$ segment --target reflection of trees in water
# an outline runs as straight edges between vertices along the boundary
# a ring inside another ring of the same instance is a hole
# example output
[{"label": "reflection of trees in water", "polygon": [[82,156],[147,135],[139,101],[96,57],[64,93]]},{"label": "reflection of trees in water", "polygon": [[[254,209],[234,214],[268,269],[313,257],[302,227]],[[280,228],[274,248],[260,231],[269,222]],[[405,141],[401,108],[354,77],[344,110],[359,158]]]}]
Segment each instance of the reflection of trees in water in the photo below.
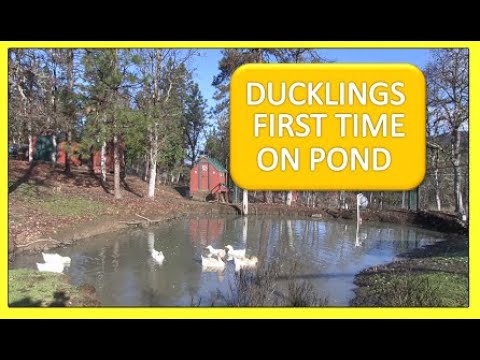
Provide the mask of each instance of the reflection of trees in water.
[{"label": "reflection of trees in water", "polygon": [[259,266],[264,265],[264,264],[268,263],[269,257],[269,253],[268,248],[269,244],[270,232],[272,227],[272,223],[271,219],[263,219],[261,222],[261,227],[259,241],[259,256],[258,254],[259,262]]},{"label": "reflection of trees in water", "polygon": [[118,240],[116,240],[113,246],[112,257],[112,265],[113,271],[117,271],[119,267],[119,261],[120,257],[119,248],[119,244]]},{"label": "reflection of trees in water", "polygon": [[103,284],[105,273],[105,269],[106,251],[106,247],[102,246],[99,250],[100,269],[101,270],[97,272],[97,277],[96,281],[97,285],[97,288],[103,288],[104,284]]}]

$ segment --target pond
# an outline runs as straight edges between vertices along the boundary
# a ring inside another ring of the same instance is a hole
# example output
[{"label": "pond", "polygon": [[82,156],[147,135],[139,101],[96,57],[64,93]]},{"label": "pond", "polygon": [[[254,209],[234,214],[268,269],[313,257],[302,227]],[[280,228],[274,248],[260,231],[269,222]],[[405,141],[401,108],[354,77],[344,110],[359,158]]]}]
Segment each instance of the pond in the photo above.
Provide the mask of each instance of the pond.
[{"label": "pond", "polygon": [[[75,286],[87,283],[95,286],[99,300],[105,306],[224,306],[233,305],[227,301],[234,292],[236,281],[235,265],[229,261],[223,271],[202,268],[200,257],[207,254],[205,247],[211,245],[215,248],[223,248],[230,243],[235,249],[246,249],[246,257],[257,256],[257,268],[275,263],[281,271],[275,278],[275,282],[307,281],[321,299],[326,299],[328,306],[347,306],[354,295],[354,275],[366,267],[392,262],[398,255],[410,249],[433,243],[443,239],[443,234],[411,227],[380,223],[363,223],[358,230],[354,221],[310,219],[292,219],[265,217],[223,217],[219,218],[199,218],[183,219],[166,223],[154,228],[133,230],[97,236],[69,247],[54,250],[61,255],[71,257],[71,265],[64,270]],[[41,254],[31,255],[17,255],[10,268],[36,268],[35,262],[43,262]],[[160,265],[151,255],[152,248],[163,252],[165,259]]]}]

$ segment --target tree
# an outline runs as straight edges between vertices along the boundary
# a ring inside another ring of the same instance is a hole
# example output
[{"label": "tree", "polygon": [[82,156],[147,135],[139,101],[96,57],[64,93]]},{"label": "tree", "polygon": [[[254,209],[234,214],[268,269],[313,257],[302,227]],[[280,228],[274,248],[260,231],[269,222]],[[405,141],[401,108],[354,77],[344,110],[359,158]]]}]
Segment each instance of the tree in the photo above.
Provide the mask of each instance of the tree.
[{"label": "tree", "polygon": [[131,120],[131,113],[129,105],[129,90],[135,86],[135,77],[131,70],[132,61],[130,49],[91,49],[86,51],[84,59],[85,69],[84,78],[88,102],[95,110],[92,130],[86,133],[92,136],[85,139],[90,145],[97,143],[102,143],[102,176],[105,180],[105,151],[107,141],[113,143],[114,159],[114,195],[116,200],[121,198],[120,184],[121,156],[120,152],[122,137],[128,124]]},{"label": "tree", "polygon": [[191,51],[183,52],[179,50],[167,49],[144,49],[134,52],[137,58],[141,89],[136,97],[136,105],[142,113],[148,130],[149,160],[149,172],[148,197],[153,200],[155,196],[155,191],[157,168],[158,162],[172,170],[183,154],[183,140],[184,130],[180,121],[183,114],[182,101],[185,97],[185,85],[189,75],[184,63],[195,53]]},{"label": "tree", "polygon": [[11,118],[13,132],[17,134],[19,141],[24,141],[24,134],[27,133],[28,149],[28,158],[29,162],[33,161],[33,137],[45,123],[45,99],[47,98],[45,81],[47,77],[42,66],[40,52],[34,49],[12,49],[9,53],[9,82]]},{"label": "tree", "polygon": [[185,138],[188,151],[187,156],[192,168],[199,154],[199,138],[206,125],[205,112],[206,106],[206,102],[201,93],[198,84],[191,81],[188,85],[184,106],[183,126],[185,130]]},{"label": "tree", "polygon": [[468,72],[468,49],[441,49],[432,51],[432,60],[425,69],[428,89],[428,112],[430,124],[430,128],[434,128],[439,134],[448,134],[450,138],[450,145],[448,151],[453,170],[453,183],[455,203],[455,213],[465,215],[462,184],[462,131],[468,130],[468,95],[469,91]]}]

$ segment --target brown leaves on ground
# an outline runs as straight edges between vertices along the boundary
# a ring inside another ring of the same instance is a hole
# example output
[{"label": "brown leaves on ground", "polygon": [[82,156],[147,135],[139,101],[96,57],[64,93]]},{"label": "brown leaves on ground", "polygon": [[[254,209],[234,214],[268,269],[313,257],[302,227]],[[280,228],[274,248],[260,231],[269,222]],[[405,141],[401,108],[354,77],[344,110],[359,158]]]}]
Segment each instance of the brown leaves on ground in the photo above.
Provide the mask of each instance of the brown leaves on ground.
[{"label": "brown leaves on ground", "polygon": [[113,196],[113,174],[108,174],[106,184],[102,184],[99,177],[91,173],[85,168],[74,168],[71,174],[66,174],[62,168],[53,169],[52,164],[37,162],[31,165],[25,161],[9,160],[9,235],[15,244],[26,244],[36,239],[50,236],[54,238],[57,231],[82,223],[87,223],[100,217],[114,220],[142,220],[135,216],[138,214],[153,220],[168,216],[174,216],[194,211],[205,214],[209,204],[198,202],[194,202],[184,199],[174,187],[158,185],[156,189],[155,202],[146,197],[148,184],[137,177],[127,176],[122,182],[122,199],[116,201]]}]

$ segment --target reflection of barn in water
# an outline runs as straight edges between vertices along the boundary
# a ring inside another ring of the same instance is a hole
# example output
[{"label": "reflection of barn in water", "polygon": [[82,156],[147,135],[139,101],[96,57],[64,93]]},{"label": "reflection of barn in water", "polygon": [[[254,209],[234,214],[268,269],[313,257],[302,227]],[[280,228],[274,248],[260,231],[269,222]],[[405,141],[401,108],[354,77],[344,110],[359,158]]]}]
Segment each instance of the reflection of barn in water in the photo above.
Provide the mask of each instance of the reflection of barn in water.
[{"label": "reflection of barn in water", "polygon": [[189,231],[192,242],[200,244],[206,246],[213,244],[220,241],[224,233],[225,227],[225,219],[221,218],[212,218],[210,219],[190,219],[189,224]]}]

